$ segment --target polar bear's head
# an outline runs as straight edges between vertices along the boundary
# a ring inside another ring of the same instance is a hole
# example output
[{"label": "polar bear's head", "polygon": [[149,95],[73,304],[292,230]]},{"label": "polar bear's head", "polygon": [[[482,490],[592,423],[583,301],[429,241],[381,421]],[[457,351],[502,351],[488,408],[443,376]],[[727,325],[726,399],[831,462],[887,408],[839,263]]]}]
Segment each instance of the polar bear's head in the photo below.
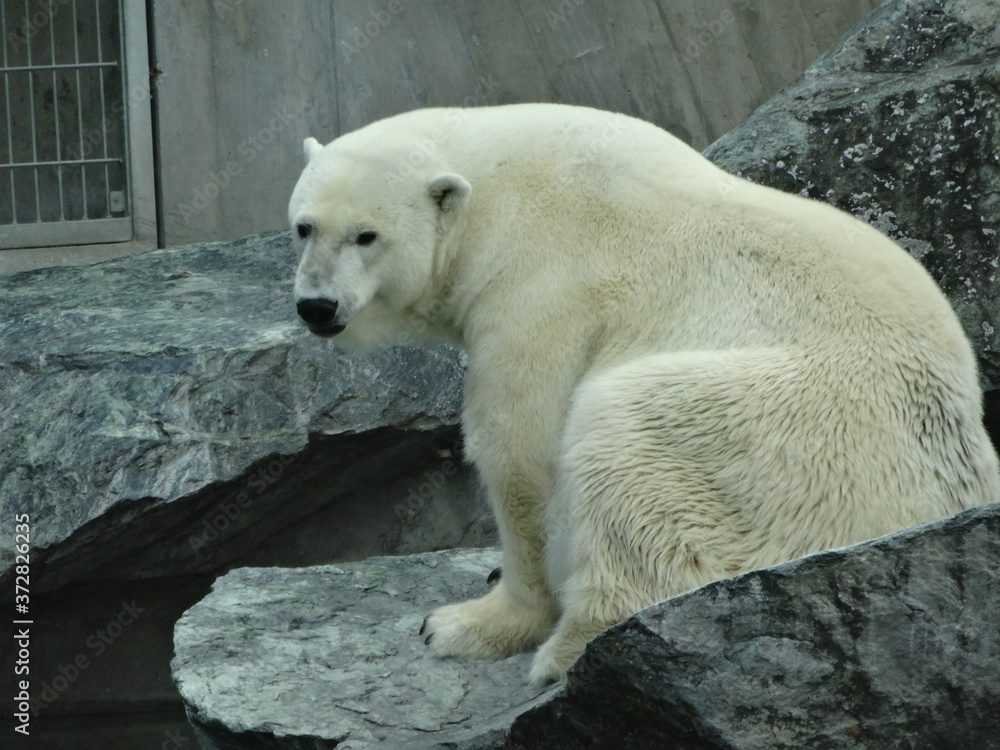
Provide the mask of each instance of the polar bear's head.
[{"label": "polar bear's head", "polygon": [[412,341],[417,336],[433,333],[434,324],[418,309],[420,301],[433,294],[432,284],[440,247],[468,200],[472,189],[462,176],[431,168],[400,176],[400,148],[373,148],[370,140],[354,138],[349,134],[323,147],[312,137],[303,142],[307,164],[290,198],[289,221],[300,258],[294,288],[298,313],[310,330],[321,337],[338,336],[338,342],[361,348]]}]

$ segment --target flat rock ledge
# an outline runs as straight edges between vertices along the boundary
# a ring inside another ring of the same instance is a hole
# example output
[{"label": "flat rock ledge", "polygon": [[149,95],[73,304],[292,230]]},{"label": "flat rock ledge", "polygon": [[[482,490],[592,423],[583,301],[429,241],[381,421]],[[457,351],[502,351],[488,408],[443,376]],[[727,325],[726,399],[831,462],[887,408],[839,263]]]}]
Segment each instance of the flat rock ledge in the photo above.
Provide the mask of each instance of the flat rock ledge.
[{"label": "flat rock ledge", "polygon": [[[0,527],[13,530],[15,515],[28,514],[32,521],[32,587],[35,594],[80,579],[128,579],[216,573],[246,564],[304,565],[478,544],[463,532],[487,512],[475,498],[475,477],[460,463],[403,524],[394,509],[426,481],[423,471],[442,473],[441,449],[456,449],[464,370],[460,353],[452,348],[389,347],[373,354],[349,353],[308,333],[296,318],[292,288],[297,257],[288,231],[262,233],[232,241],[171,248],[91,266],[51,268],[0,278],[0,483]],[[0,585],[13,596],[13,534],[0,534]]]},{"label": "flat rock ledge", "polygon": [[515,716],[537,702],[540,691],[525,684],[531,656],[525,653],[498,662],[440,659],[431,655],[418,634],[423,619],[433,606],[486,594],[488,573],[500,564],[500,551],[467,549],[396,557],[377,557],[358,563],[297,569],[247,568],[234,570],[217,581],[210,595],[186,613],[175,627],[174,677],[203,748],[300,748],[309,750],[378,748],[484,748],[501,746]]},{"label": "flat rock ledge", "polygon": [[424,614],[435,605],[485,593],[487,573],[500,562],[496,550],[461,550],[300,569],[237,569],[217,581],[211,594],[185,614],[176,626],[173,674],[203,748],[232,750],[271,748],[347,749],[502,748],[599,748],[717,750],[832,748],[939,748],[989,750],[1000,743],[1000,502],[851,547],[822,553],[706,586],[645,610],[595,638],[564,684],[537,691],[524,684],[531,657],[527,653],[494,663],[433,658],[417,634]]}]

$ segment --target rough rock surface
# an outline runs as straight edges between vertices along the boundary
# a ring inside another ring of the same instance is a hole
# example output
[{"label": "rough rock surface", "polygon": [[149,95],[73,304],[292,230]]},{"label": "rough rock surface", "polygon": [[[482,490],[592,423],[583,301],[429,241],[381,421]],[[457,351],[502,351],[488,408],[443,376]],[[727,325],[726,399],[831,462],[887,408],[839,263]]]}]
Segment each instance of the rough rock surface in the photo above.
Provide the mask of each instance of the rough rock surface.
[{"label": "rough rock surface", "polygon": [[404,557],[374,558],[361,563],[298,569],[252,568],[234,570],[216,582],[212,593],[183,616],[175,628],[174,676],[204,748],[266,747],[353,750],[378,746],[398,750],[453,747],[498,747],[517,712],[536,703],[540,692],[524,684],[531,656],[524,654],[497,662],[467,662],[433,657],[417,634],[429,607],[486,593],[489,572],[500,563],[497,550],[461,550]]},{"label": "rough rock surface", "polygon": [[[296,259],[286,231],[249,237],[233,242],[179,247],[82,268],[53,268],[0,278],[0,524],[11,530],[15,513],[32,517],[32,590],[51,589],[73,578],[157,576],[217,571],[318,512],[337,496],[362,508],[365,490],[384,490],[376,524],[355,510],[355,529],[330,521],[331,534],[368,534],[364,557],[382,551],[418,551],[461,543],[487,515],[470,471],[459,467],[457,427],[463,370],[456,350],[393,347],[373,355],[350,355],[311,335],[297,324],[291,291]],[[281,546],[290,553],[261,554],[282,564],[311,563],[304,536],[318,532],[306,527],[294,543],[285,538]],[[0,551],[10,552],[13,535],[1,536]],[[431,503],[430,495],[448,495],[447,503]],[[4,565],[12,564],[13,554],[2,554]],[[342,540],[317,539],[325,546]]]},{"label": "rough rock surface", "polygon": [[643,611],[599,636],[571,671],[566,684],[540,694],[524,685],[530,657],[522,654],[495,664],[431,658],[417,632],[427,610],[435,605],[485,592],[487,574],[499,558],[493,551],[456,551],[304,569],[239,569],[218,580],[211,594],[182,617],[175,631],[174,677],[205,748],[350,748],[455,748],[728,750],[943,748],[988,750],[1000,745],[1000,504],[992,504],[848,548],[822,553],[706,586]]},{"label": "rough rock surface", "polygon": [[896,239],[927,267],[950,299],[978,353],[986,387],[1000,389],[1000,286],[997,282],[1000,243],[1000,0],[902,0],[887,2],[866,17],[805,72],[799,83],[763,105],[746,122],[712,144],[704,154],[724,169],[778,189],[827,201],[855,214]]},{"label": "rough rock surface", "polygon": [[597,638],[571,673],[566,692],[516,722],[511,747],[606,748],[613,737],[628,748],[709,748],[721,750],[799,750],[803,748],[977,748],[1000,748],[1000,612],[1000,504],[992,504],[849,548],[819,554],[712,585],[641,612]]}]

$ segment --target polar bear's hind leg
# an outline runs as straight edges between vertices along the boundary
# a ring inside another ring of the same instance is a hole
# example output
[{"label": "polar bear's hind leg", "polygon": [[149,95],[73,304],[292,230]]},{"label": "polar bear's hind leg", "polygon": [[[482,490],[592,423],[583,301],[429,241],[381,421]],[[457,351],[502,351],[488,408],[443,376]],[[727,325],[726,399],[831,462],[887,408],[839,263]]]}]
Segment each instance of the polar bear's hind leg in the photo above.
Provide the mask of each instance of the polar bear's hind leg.
[{"label": "polar bear's hind leg", "polygon": [[[786,513],[822,512],[824,492],[817,478],[796,474],[814,463],[809,453],[812,437],[821,441],[831,426],[823,424],[824,405],[803,401],[805,374],[788,353],[776,350],[655,354],[591,377],[576,391],[564,434],[556,493],[548,512],[547,570],[563,611],[555,631],[537,653],[530,678],[537,683],[560,678],[596,634],[645,607],[716,580],[840,542],[849,533],[836,531],[836,516],[802,526],[800,539],[773,528]],[[778,481],[795,503],[774,504]],[[839,481],[838,466],[832,466],[825,479]],[[795,425],[795,432],[782,434],[787,425]]]}]

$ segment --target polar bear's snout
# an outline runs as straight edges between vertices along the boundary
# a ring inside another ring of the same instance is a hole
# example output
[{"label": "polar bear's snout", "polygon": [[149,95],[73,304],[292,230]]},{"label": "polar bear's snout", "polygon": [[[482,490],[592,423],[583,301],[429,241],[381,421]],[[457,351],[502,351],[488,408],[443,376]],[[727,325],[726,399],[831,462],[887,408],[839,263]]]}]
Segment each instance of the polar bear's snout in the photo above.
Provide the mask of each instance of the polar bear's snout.
[{"label": "polar bear's snout", "polygon": [[312,333],[322,336],[333,336],[344,330],[345,326],[334,323],[338,307],[338,301],[322,298],[306,298],[298,301],[296,307],[299,315],[307,325]]}]

